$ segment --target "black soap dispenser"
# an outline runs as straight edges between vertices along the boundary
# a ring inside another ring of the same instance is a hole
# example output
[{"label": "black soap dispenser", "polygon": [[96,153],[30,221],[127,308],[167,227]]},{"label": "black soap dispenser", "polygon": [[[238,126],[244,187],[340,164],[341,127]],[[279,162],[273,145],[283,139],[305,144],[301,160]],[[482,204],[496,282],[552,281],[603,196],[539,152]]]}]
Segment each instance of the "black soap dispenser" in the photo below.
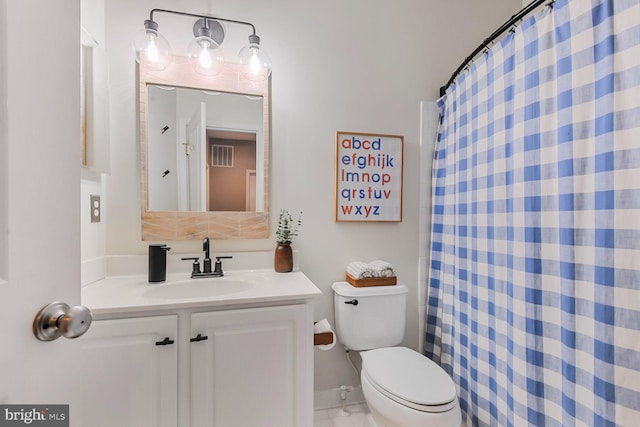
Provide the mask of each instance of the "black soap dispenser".
[{"label": "black soap dispenser", "polygon": [[149,246],[148,280],[150,283],[155,282],[164,282],[166,279],[166,262],[167,252],[171,249],[165,245],[167,244],[153,244]]}]

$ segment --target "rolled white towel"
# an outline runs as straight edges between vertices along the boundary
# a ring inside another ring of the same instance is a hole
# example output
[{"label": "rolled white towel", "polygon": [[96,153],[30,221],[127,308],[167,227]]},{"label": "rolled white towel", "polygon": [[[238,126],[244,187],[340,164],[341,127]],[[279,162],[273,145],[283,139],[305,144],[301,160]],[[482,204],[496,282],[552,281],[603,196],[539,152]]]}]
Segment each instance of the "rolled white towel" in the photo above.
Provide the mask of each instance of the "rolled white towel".
[{"label": "rolled white towel", "polygon": [[388,262],[381,260],[375,260],[368,263],[374,270],[376,274],[376,277],[393,277],[396,275],[392,264]]},{"label": "rolled white towel", "polygon": [[376,277],[376,272],[370,264],[364,262],[358,261],[352,261],[347,267],[347,273],[352,277],[358,279],[363,278],[367,278]]}]

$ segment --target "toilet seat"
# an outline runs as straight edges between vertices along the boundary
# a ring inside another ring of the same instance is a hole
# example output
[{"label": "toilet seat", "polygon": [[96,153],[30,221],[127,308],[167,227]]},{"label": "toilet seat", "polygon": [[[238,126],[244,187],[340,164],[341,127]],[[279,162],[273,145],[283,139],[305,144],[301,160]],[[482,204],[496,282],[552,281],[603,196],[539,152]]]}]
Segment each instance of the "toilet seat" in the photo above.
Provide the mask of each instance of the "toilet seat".
[{"label": "toilet seat", "polygon": [[455,385],[452,380],[444,370],[430,359],[410,349],[403,347],[387,347],[362,352],[362,373],[376,390],[390,399],[400,404],[419,411],[435,413],[449,411],[457,405],[457,397]]}]

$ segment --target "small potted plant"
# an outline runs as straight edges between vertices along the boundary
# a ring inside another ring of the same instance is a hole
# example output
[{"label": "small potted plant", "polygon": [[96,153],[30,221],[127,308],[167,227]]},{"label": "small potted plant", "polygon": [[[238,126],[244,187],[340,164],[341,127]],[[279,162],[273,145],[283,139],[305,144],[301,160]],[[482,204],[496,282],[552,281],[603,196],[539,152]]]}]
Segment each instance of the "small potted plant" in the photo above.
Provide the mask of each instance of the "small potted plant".
[{"label": "small potted plant", "polygon": [[276,232],[276,239],[277,245],[274,258],[274,268],[276,272],[289,272],[293,270],[293,258],[291,245],[293,238],[297,236],[299,228],[302,222],[302,211],[295,222],[290,213],[286,210],[282,209],[279,216],[278,226]]}]

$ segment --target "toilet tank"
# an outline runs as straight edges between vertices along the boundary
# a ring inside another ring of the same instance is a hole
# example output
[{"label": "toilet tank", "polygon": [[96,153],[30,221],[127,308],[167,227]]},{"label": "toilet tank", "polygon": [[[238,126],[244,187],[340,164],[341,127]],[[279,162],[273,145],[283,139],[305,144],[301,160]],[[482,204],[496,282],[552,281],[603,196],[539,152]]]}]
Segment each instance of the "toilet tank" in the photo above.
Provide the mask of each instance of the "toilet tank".
[{"label": "toilet tank", "polygon": [[336,331],[340,342],[349,349],[358,351],[384,347],[396,346],[403,341],[405,329],[407,287],[401,283],[391,286],[354,287],[347,282],[336,282],[331,286],[334,292],[335,320]]}]

